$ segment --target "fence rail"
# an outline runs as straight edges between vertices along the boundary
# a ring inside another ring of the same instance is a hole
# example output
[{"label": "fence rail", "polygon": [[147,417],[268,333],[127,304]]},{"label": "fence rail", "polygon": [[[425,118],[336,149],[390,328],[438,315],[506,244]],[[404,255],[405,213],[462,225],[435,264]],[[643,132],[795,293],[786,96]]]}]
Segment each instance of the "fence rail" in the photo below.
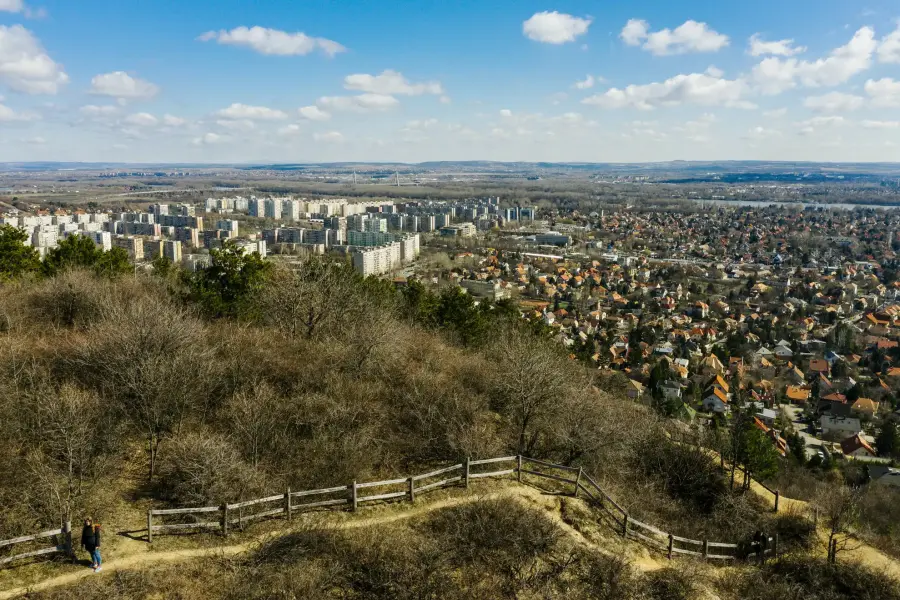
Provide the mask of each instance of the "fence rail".
[{"label": "fence rail", "polygon": [[72,546],[71,523],[67,521],[62,528],[43,532],[27,536],[23,536],[7,540],[0,541],[0,548],[9,547],[53,537],[57,538],[54,546],[29,551],[5,557],[0,558],[0,565],[8,564],[23,559],[45,555],[61,553],[68,556],[72,555]]},{"label": "fence rail", "polygon": [[[299,491],[287,490],[281,494],[216,506],[152,509],[147,512],[147,542],[152,543],[154,533],[212,529],[227,537],[231,525],[242,527],[244,523],[270,517],[285,516],[289,521],[294,513],[308,510],[347,506],[355,512],[361,503],[406,499],[414,503],[417,495],[456,484],[468,487],[471,479],[515,475],[519,482],[525,474],[573,486],[571,494],[577,498],[580,493],[612,520],[612,525],[623,537],[640,541],[668,555],[670,559],[677,555],[699,556],[705,559],[734,560],[738,558],[739,544],[690,539],[677,536],[634,518],[581,468],[555,464],[518,455],[467,461],[419,475],[371,482],[360,482],[320,489]],[[0,559],[0,565],[27,557],[59,552],[72,553],[71,526],[67,523],[64,528],[0,542],[0,547],[63,535],[63,545]],[[768,555],[777,555],[778,539],[776,535],[763,550],[748,555],[763,558]],[[485,472],[473,471],[472,467],[513,462],[513,468]],[[173,516],[192,517],[193,522],[155,523],[153,519]],[[378,487],[395,489],[367,496],[360,495],[359,491]],[[280,506],[244,514],[245,510],[279,501]],[[310,499],[331,495],[340,496],[295,504],[294,499]],[[218,520],[201,520],[210,513],[218,513]]]}]

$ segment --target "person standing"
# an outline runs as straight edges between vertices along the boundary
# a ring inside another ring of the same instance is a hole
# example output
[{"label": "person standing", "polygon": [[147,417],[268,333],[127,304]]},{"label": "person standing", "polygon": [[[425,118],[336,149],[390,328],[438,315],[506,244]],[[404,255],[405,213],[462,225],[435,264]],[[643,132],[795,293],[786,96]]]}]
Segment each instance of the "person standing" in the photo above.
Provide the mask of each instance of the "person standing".
[{"label": "person standing", "polygon": [[102,568],[102,558],[100,552],[101,541],[100,524],[94,524],[92,519],[89,517],[85,519],[82,532],[81,545],[91,556],[93,572],[100,572]]}]

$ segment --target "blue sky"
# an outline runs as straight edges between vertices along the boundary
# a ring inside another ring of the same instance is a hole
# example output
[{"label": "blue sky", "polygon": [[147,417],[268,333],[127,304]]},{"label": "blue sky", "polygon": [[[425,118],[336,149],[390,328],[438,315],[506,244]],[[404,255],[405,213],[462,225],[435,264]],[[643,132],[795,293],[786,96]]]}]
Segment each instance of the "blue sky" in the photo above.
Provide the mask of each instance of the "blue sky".
[{"label": "blue sky", "polygon": [[639,162],[678,159],[744,159],[900,161],[900,5],[894,0],[876,0],[859,5],[843,0],[587,2],[376,0],[331,1],[167,0],[0,0],[0,160],[179,161],[508,160]]}]

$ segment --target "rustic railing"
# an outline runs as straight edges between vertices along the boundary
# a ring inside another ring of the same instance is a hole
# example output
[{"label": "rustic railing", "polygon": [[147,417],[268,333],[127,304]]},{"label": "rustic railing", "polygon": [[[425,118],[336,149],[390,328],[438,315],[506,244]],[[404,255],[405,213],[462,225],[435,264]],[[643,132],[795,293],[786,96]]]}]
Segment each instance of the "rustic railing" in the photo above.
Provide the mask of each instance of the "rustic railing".
[{"label": "rustic railing", "polygon": [[56,543],[52,546],[43,548],[5,557],[0,557],[0,565],[8,564],[22,559],[52,554],[62,553],[68,556],[72,556],[72,546],[71,523],[67,522],[62,528],[43,532],[37,534],[0,541],[0,548],[4,548],[50,538],[55,538]]},{"label": "rustic railing", "polygon": [[[307,510],[346,506],[354,512],[364,503],[407,499],[413,503],[419,495],[451,486],[468,486],[472,479],[513,475],[521,483],[523,476],[537,477],[573,487],[569,493],[576,497],[581,493],[610,520],[610,525],[623,537],[641,542],[667,555],[670,559],[677,555],[688,555],[710,560],[734,560],[738,558],[739,544],[691,539],[677,536],[635,519],[597,484],[582,468],[567,466],[522,456],[508,456],[481,460],[470,460],[419,475],[372,482],[353,482],[348,485],[298,492],[290,491],[260,499],[209,507],[151,510],[147,514],[148,541],[152,542],[153,533],[191,529],[218,529],[222,535],[228,535],[230,527],[266,517],[283,516],[290,520],[293,514]],[[154,517],[173,515],[203,515],[209,513],[218,513],[218,521],[203,520],[200,516],[196,522],[171,524],[154,524]],[[778,539],[776,535],[762,551],[762,556],[777,555]],[[478,467],[512,462],[513,468],[482,472]],[[244,516],[244,509],[279,503],[276,508],[268,508]],[[296,504],[293,499],[310,499],[319,497],[329,498]],[[746,556],[761,557],[758,550]],[[377,493],[367,493],[377,488]]]}]

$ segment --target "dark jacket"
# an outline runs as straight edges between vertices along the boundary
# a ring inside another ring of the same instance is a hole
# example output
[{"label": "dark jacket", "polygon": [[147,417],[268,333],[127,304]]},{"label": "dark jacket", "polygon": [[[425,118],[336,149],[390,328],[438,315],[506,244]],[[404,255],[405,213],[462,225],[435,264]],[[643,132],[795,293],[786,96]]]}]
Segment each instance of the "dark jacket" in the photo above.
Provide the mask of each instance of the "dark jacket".
[{"label": "dark jacket", "polygon": [[101,539],[100,538],[101,535],[99,526],[93,525],[95,526],[84,526],[82,532],[81,543],[88,551],[92,551],[100,546]]}]

